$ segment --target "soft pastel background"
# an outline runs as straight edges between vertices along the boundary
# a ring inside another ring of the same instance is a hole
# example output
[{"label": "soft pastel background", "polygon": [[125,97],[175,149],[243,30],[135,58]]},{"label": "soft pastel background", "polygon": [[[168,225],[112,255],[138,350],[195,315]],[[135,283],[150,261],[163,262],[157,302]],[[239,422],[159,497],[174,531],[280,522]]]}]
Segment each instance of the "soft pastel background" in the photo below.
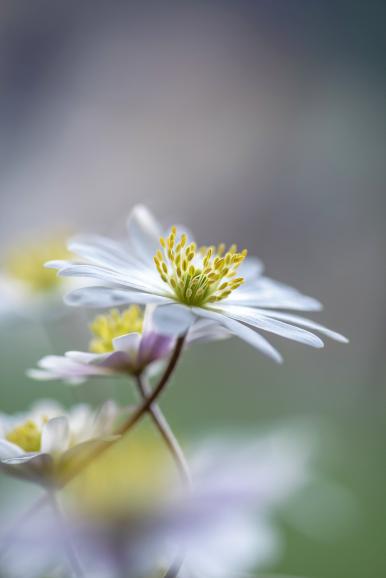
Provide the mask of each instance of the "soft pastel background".
[{"label": "soft pastel background", "polygon": [[[123,235],[125,216],[136,201],[147,203],[165,223],[187,222],[201,242],[237,242],[265,260],[268,274],[322,300],[326,310],[315,318],[350,337],[350,346],[328,343],[323,352],[275,339],[287,362],[280,368],[237,341],[190,350],[163,404],[173,426],[185,438],[232,426],[268,426],[299,419],[317,430],[321,439],[317,467],[321,479],[281,522],[285,538],[282,561],[266,571],[315,578],[379,578],[386,574],[385,375],[386,304],[385,299],[385,74],[385,2],[341,0],[146,2],[56,2],[5,0],[0,5],[0,141],[1,253],[25,238],[62,229]],[[84,347],[84,313],[76,311],[69,317],[38,323],[31,321],[3,324],[0,330],[0,410],[19,411],[37,397],[51,395],[69,404],[75,394],[59,384],[34,384],[23,373],[43,354]],[[122,400],[128,397],[123,383],[96,390],[91,385],[75,392],[78,399],[95,399],[115,387]]]}]

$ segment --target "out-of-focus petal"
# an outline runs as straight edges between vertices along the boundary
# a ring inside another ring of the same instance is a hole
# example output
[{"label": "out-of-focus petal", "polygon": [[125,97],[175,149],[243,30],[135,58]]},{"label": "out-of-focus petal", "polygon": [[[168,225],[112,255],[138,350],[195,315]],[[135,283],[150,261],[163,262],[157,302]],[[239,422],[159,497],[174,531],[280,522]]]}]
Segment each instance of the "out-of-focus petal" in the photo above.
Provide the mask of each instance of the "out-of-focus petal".
[{"label": "out-of-focus petal", "polygon": [[16,445],[3,439],[0,439],[0,460],[9,459],[21,456],[24,452]]},{"label": "out-of-focus petal", "polygon": [[148,264],[152,263],[152,259],[158,247],[159,239],[162,233],[162,229],[149,210],[143,205],[136,205],[131,212],[127,221],[127,230],[128,234],[129,248],[133,250],[137,258]]},{"label": "out-of-focus petal", "polygon": [[70,430],[68,420],[65,416],[61,416],[52,419],[44,426],[42,431],[41,450],[43,453],[52,454],[61,453],[68,449],[70,438]]}]

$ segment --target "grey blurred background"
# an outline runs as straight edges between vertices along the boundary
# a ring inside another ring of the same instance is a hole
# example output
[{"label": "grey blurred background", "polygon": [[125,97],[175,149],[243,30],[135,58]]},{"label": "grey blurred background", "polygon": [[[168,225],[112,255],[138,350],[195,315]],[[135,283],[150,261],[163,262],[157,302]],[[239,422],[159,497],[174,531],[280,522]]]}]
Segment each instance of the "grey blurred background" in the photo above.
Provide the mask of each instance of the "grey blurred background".
[{"label": "grey blurred background", "polygon": [[[386,538],[385,483],[385,347],[386,325],[385,280],[385,98],[385,2],[294,0],[290,1],[74,2],[2,0],[0,7],[0,237],[3,253],[22,237],[64,228],[123,236],[126,216],[134,202],[145,202],[166,224],[186,222],[203,244],[220,241],[240,243],[265,261],[268,274],[322,300],[326,310],[316,318],[351,338],[350,346],[329,343],[322,352],[274,339],[287,361],[278,368],[239,343],[219,344],[189,352],[179,374],[181,383],[169,392],[164,403],[173,424],[184,435],[229,424],[270,424],[296,417],[313,421],[325,434],[325,450],[320,467],[351,492],[359,513],[337,533],[333,509],[315,509],[315,527],[324,526],[323,537],[287,528],[284,558],[275,571],[317,578],[378,578],[385,573],[384,544]],[[34,324],[1,329],[1,410],[19,410],[38,395],[52,395],[69,403],[70,395],[62,386],[29,384],[23,372],[48,350],[73,349],[62,330],[68,319],[51,328],[50,344]]]}]

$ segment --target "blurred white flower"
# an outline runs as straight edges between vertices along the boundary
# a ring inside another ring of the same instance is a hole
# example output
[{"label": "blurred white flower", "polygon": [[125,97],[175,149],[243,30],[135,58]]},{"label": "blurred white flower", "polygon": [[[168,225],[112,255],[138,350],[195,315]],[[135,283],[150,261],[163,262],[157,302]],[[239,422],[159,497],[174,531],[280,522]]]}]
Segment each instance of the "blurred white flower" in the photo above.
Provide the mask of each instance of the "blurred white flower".
[{"label": "blurred white flower", "polygon": [[156,575],[172,565],[174,560],[183,560],[179,576],[189,578],[231,578],[273,561],[280,555],[280,536],[275,529],[273,513],[307,483],[310,449],[288,431],[256,440],[226,438],[202,443],[192,455],[193,489],[187,493],[182,492],[174,477],[167,474],[170,463],[161,460],[145,444],[136,449],[133,441],[123,442],[121,451],[96,461],[91,472],[79,479],[78,491],[73,496],[73,509],[76,513],[72,532],[76,537],[77,551],[86,575],[103,577]]},{"label": "blurred white flower", "polygon": [[44,401],[35,405],[30,412],[11,416],[4,414],[0,414],[0,469],[9,474],[45,485],[51,485],[64,468],[71,467],[71,460],[75,461],[76,452],[84,451],[90,447],[86,442],[97,441],[111,435],[113,426],[118,414],[118,407],[112,402],[106,402],[100,410],[96,412],[84,404],[77,405],[68,412],[52,401]]},{"label": "blurred white flower", "polygon": [[[164,335],[157,331],[157,326],[154,319],[154,310],[153,306],[147,306],[144,313],[138,306],[132,305],[121,313],[116,309],[111,310],[107,315],[99,315],[91,325],[91,329],[94,337],[90,343],[90,352],[70,351],[63,356],[45,356],[38,363],[39,369],[32,369],[27,372],[30,377],[40,380],[60,379],[74,385],[80,384],[90,378],[123,374],[140,375],[145,371],[149,374],[158,372],[163,361],[168,358],[175,345],[176,339],[168,335]],[[229,335],[225,330],[209,320],[200,320],[190,328],[187,340],[187,344],[212,339],[221,339]],[[173,324],[172,313],[169,317],[169,323]],[[181,316],[177,310],[178,319],[178,323]]]},{"label": "blurred white flower", "polygon": [[70,253],[66,250],[64,236],[51,237],[35,239],[12,248],[1,258],[0,279],[0,320],[15,316],[27,318],[45,317],[47,314],[57,316],[58,312],[63,313],[64,309],[61,305],[64,294],[80,285],[74,280],[68,280],[60,279],[43,266],[54,252],[65,258],[70,258]]},{"label": "blurred white flower", "polygon": [[[252,345],[275,360],[281,362],[281,355],[257,330],[264,330],[318,348],[323,346],[322,340],[307,329],[312,329],[341,342],[348,342],[343,336],[305,318],[275,310],[280,309],[307,311],[320,310],[321,304],[314,299],[303,295],[294,289],[262,276],[262,265],[260,261],[233,246],[226,252],[225,245],[197,248],[190,234],[181,228],[172,227],[169,236],[162,236],[162,229],[144,206],[135,206],[128,220],[128,242],[122,244],[100,236],[79,236],[68,243],[69,250],[81,258],[81,262],[58,260],[48,262],[46,267],[58,269],[60,277],[88,277],[97,280],[102,286],[84,287],[70,293],[67,298],[68,304],[109,307],[124,303],[153,304],[159,306],[156,313],[158,325],[163,333],[184,334],[198,318],[209,319]],[[169,320],[171,311],[175,312],[172,329]],[[174,322],[179,313],[179,323]]]}]

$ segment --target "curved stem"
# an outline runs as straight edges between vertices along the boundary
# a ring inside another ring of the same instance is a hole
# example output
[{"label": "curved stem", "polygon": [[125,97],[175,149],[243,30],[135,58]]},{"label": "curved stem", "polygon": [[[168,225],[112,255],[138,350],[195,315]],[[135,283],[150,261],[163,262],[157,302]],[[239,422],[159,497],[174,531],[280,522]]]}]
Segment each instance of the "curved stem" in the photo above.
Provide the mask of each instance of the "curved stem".
[{"label": "curved stem", "polygon": [[[157,385],[139,407],[130,416],[122,426],[115,432],[116,436],[121,436],[129,432],[144,416],[150,409],[164,389],[172,375],[174,371],[182,351],[185,342],[186,334],[177,339],[175,347],[167,366]],[[110,442],[102,444],[93,452],[74,470],[63,479],[58,485],[57,489],[65,486],[96,458],[98,457],[114,444],[119,438],[115,437]],[[34,504],[34,505],[26,514],[23,520],[31,516],[49,501],[50,497],[46,495]],[[167,572],[166,577],[171,578],[178,575],[179,565],[174,562]]]},{"label": "curved stem", "polygon": [[[183,483],[189,488],[191,487],[191,478],[188,464],[183,451],[170,426],[162,411],[157,403],[153,401],[153,404],[149,407],[148,412],[155,425],[170,451],[173,457],[181,477]],[[149,387],[140,375],[135,377],[138,390],[143,400],[147,400],[150,393]]]},{"label": "curved stem", "polygon": [[112,446],[117,441],[118,437],[128,433],[143,417],[149,410],[158,397],[162,392],[173,374],[184,345],[186,334],[177,339],[175,347],[167,366],[157,385],[146,399],[129,417],[116,431],[114,438],[109,442],[99,445],[86,459],[82,461],[80,465],[63,479],[61,483],[61,487],[65,486],[96,458]]}]

